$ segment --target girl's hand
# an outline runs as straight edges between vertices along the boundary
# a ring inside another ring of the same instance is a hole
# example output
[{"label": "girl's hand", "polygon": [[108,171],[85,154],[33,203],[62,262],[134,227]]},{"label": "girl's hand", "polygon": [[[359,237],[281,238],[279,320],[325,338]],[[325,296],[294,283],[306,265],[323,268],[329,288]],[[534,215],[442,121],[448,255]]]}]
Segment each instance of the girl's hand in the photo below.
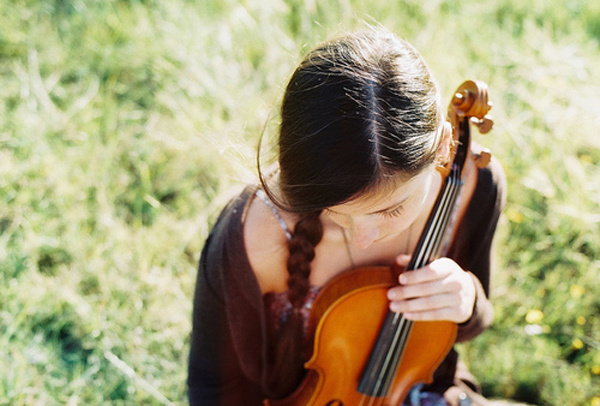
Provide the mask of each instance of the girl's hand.
[{"label": "girl's hand", "polygon": [[[476,295],[476,288],[471,276],[466,272],[455,262],[448,258],[440,258],[419,269],[402,273],[399,277],[399,285],[388,290],[387,296],[390,301],[390,311],[401,312],[406,319],[418,321],[447,320],[462,324],[472,316]],[[395,260],[399,265],[407,266],[410,259],[410,256],[402,255]]]}]

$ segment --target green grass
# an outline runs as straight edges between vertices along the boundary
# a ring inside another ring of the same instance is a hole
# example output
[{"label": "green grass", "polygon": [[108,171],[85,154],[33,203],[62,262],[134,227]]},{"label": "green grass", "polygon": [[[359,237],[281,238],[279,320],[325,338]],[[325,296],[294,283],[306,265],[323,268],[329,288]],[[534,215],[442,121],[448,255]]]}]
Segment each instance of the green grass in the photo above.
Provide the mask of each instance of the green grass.
[{"label": "green grass", "polygon": [[209,225],[225,201],[243,183],[254,180],[255,144],[267,121],[275,124],[282,87],[303,54],[322,40],[367,23],[380,23],[414,44],[426,58],[447,99],[462,80],[475,78],[488,82],[496,126],[490,135],[478,138],[503,162],[509,182],[508,205],[500,226],[493,296],[497,319],[490,330],[459,349],[489,397],[509,397],[542,405],[600,405],[600,148],[600,3],[593,1],[445,1],[289,0],[157,1],[16,0],[0,2],[0,306],[0,404],[184,404],[190,316],[196,265]]}]

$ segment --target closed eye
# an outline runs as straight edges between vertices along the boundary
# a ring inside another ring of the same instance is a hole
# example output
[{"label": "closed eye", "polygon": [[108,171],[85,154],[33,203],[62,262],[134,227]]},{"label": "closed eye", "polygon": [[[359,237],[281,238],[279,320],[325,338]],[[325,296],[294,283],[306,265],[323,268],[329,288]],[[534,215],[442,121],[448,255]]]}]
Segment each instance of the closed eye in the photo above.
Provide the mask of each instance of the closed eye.
[{"label": "closed eye", "polygon": [[399,207],[392,210],[378,213],[377,214],[383,217],[390,218],[397,217],[401,215],[402,213],[402,207]]}]

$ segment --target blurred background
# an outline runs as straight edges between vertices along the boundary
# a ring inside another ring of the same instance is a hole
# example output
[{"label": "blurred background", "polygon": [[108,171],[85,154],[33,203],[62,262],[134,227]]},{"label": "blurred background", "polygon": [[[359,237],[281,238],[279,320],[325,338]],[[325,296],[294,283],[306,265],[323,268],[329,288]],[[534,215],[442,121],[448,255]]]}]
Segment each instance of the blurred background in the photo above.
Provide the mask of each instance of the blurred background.
[{"label": "blurred background", "polygon": [[490,330],[458,350],[481,382],[486,396],[511,398],[539,405],[600,405],[600,2],[593,0],[403,0],[387,1],[359,0],[101,0],[12,0],[0,2],[0,405],[184,404],[192,297],[199,254],[210,225],[225,201],[245,183],[255,181],[255,152],[259,134],[275,132],[282,88],[303,55],[321,41],[366,24],[381,24],[412,43],[429,63],[447,104],[455,88],[466,79],[478,79],[488,83],[495,125],[490,135],[475,135],[504,165],[509,184],[508,204],[499,229],[493,294],[497,318]]}]

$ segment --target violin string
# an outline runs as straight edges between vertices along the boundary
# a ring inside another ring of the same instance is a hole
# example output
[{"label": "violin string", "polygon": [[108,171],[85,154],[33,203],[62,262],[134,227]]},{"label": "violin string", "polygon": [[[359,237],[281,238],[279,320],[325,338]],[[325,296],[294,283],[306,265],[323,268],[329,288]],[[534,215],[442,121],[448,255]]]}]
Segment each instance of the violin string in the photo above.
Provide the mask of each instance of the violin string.
[{"label": "violin string", "polygon": [[[369,406],[373,405],[373,401],[381,402],[387,397],[386,393],[382,399],[376,395],[382,395],[381,390],[388,391],[392,380],[399,366],[400,360],[408,341],[413,322],[405,319],[401,313],[395,313],[392,322],[392,337],[385,340],[385,351],[376,351],[375,356],[377,360],[374,364],[381,366],[376,372],[377,378],[372,380],[369,393],[376,396],[362,395],[360,405],[365,405],[365,400],[369,401]],[[446,228],[451,216],[452,209],[456,201],[461,184],[460,177],[460,170],[453,170],[447,178],[441,191],[439,208],[434,214],[431,225],[427,230],[419,251],[413,254],[416,258],[413,269],[417,269],[427,264],[439,248],[444,237],[443,232]]]},{"label": "violin string", "polygon": [[[432,223],[431,232],[426,235],[422,249],[419,253],[419,259],[416,268],[423,266],[428,262],[434,252],[438,249],[443,236],[443,232],[448,222],[450,209],[453,205],[456,199],[458,189],[455,177],[451,177],[447,185],[442,192],[442,198],[439,211],[438,209]],[[409,320],[405,319],[402,314],[396,314],[395,320],[396,330],[397,331],[391,344],[391,348],[397,351],[390,350],[390,353],[398,353],[399,356],[404,352],[413,323]],[[386,368],[379,370],[385,375],[383,380],[390,381],[394,376],[398,366],[400,359],[397,359],[393,368],[389,368],[390,360],[385,363]]]},{"label": "violin string", "polygon": [[[412,323],[404,318],[401,314],[396,313],[393,320],[392,327],[393,334],[391,340],[383,340],[387,342],[386,351],[377,351],[375,355],[378,360],[375,364],[380,366],[377,370],[377,379],[372,381],[370,393],[375,394],[380,394],[386,391],[395,373],[402,354],[407,341],[408,335],[412,327]],[[438,214],[447,211],[448,203],[453,199],[449,198],[452,187],[445,187],[443,191],[441,209],[437,211],[436,215],[433,221],[432,233],[428,233],[421,248],[420,256],[431,252],[431,244],[435,245],[435,237],[439,234],[440,222],[443,223],[443,217]]]},{"label": "violin string", "polygon": [[377,396],[387,396],[391,382],[398,368],[401,356],[405,347],[412,323],[400,314],[396,313],[393,322],[394,328],[390,328],[393,332],[392,338],[387,346],[384,347],[388,350],[379,352],[384,359],[377,364],[381,367],[377,369],[378,377],[374,382],[374,386],[371,393]]},{"label": "violin string", "polygon": [[[383,358],[378,364],[381,367],[377,369],[378,375],[378,379],[374,381],[375,386],[372,393],[376,394],[380,394],[384,391],[381,389],[385,387],[388,380],[389,369],[395,355],[393,349],[396,348],[396,344],[398,340],[398,335],[401,331],[397,328],[388,329],[393,333],[388,345],[385,346],[386,350],[380,352]],[[392,324],[394,325],[396,322],[396,317],[394,317]]]},{"label": "violin string", "polygon": [[396,332],[394,325],[396,321],[397,313],[388,312],[383,325],[372,352],[363,376],[358,387],[361,393],[366,393],[370,395],[375,395],[380,391],[382,378],[382,370],[383,366],[386,362],[386,358],[391,356],[390,348],[393,341],[393,336]]},{"label": "violin string", "polygon": [[454,205],[460,188],[460,180],[457,181],[458,174],[453,174],[448,180],[444,188],[440,206],[440,210],[436,211],[434,220],[427,236],[426,242],[423,248],[419,254],[417,262],[415,264],[415,270],[429,263],[436,254],[443,240],[444,235],[443,231],[445,230],[452,213],[451,209]]},{"label": "violin string", "polygon": [[437,254],[442,240],[443,242],[443,231],[447,226],[450,215],[450,209],[453,205],[456,194],[456,188],[451,180],[446,199],[444,202],[445,206],[443,211],[441,209],[438,221],[435,226],[434,237],[427,248],[427,251],[423,259],[423,266],[431,261]]},{"label": "violin string", "polygon": [[440,209],[435,211],[432,221],[432,226],[427,229],[423,245],[419,251],[415,253],[416,257],[414,268],[415,270],[427,264],[428,261],[431,257],[434,243],[436,238],[440,233],[441,223],[440,219],[448,209],[454,183],[452,177],[449,177],[445,183],[442,191],[441,192]]},{"label": "violin string", "polygon": [[[391,350],[387,352],[385,362],[383,366],[380,370],[382,376],[380,382],[382,383],[379,385],[385,388],[389,387],[390,373],[395,372],[397,365],[393,365],[397,363],[396,357],[397,359],[398,343],[401,341],[403,329],[402,327],[396,327],[390,344]],[[402,316],[400,319],[400,324],[404,324],[403,323],[405,319]],[[378,388],[378,393],[382,392],[382,388]]]}]

